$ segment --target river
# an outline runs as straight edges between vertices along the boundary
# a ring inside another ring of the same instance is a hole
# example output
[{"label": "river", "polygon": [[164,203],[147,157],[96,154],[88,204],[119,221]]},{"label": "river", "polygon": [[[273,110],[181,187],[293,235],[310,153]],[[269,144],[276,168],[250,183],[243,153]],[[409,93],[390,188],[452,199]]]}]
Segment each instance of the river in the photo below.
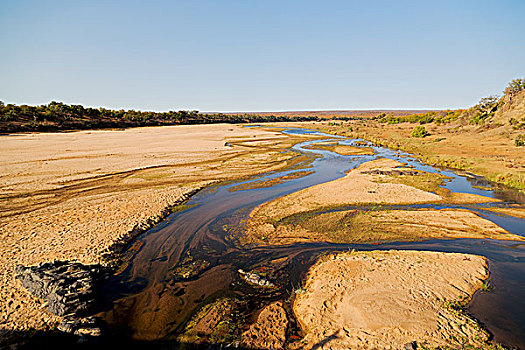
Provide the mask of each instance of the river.
[{"label": "river", "polygon": [[[431,208],[458,207],[470,209],[514,234],[525,235],[525,220],[484,210],[493,205],[524,204],[523,196],[515,191],[495,187],[481,178],[444,169],[439,169],[420,163],[412,155],[372,145],[375,155],[345,156],[328,151],[303,148],[313,143],[331,140],[352,146],[358,141],[301,129],[290,129],[283,132],[291,134],[311,133],[327,137],[294,145],[293,150],[313,156],[308,164],[303,164],[311,174],[277,183],[269,187],[249,188],[254,181],[271,180],[303,170],[295,168],[261,175],[248,180],[212,186],[195,195],[187,204],[185,210],[172,214],[161,223],[135,240],[128,251],[129,263],[121,273],[110,278],[103,287],[105,313],[101,314],[109,326],[111,336],[115,339],[140,339],[152,346],[156,344],[176,348],[176,337],[191,315],[200,307],[220,296],[231,296],[245,301],[242,313],[245,317],[275,300],[285,299],[290,290],[297,286],[319,253],[337,250],[405,249],[468,253],[486,256],[489,262],[491,292],[476,293],[468,308],[468,312],[485,325],[497,341],[509,346],[525,348],[525,244],[512,241],[468,239],[447,239],[365,245],[347,244],[312,243],[258,247],[243,247],[236,243],[235,237],[242,235],[246,219],[255,206],[278,197],[321,183],[334,180],[363,163],[381,157],[394,159],[420,170],[442,174],[451,178],[443,186],[454,192],[472,193],[502,199],[502,203],[486,205],[464,205],[458,206],[424,205]],[[245,283],[238,272],[240,268],[246,271],[266,266],[272,261],[288,256],[288,263],[272,274],[277,287],[269,291],[262,291]],[[180,273],[182,267],[200,265],[185,278]]]}]

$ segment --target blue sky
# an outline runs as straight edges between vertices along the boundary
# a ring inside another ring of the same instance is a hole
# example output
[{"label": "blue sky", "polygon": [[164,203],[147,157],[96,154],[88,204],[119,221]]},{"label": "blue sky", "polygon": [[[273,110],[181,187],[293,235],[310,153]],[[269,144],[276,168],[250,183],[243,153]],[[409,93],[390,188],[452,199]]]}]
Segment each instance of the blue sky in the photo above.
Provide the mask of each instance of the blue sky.
[{"label": "blue sky", "polygon": [[43,104],[53,100],[90,106],[144,110],[257,111],[332,109],[404,109],[469,107],[488,94],[499,94],[511,79],[525,76],[525,0],[431,1],[378,0],[360,1],[256,0],[114,1],[50,1],[0,0],[0,101],[21,104]]}]

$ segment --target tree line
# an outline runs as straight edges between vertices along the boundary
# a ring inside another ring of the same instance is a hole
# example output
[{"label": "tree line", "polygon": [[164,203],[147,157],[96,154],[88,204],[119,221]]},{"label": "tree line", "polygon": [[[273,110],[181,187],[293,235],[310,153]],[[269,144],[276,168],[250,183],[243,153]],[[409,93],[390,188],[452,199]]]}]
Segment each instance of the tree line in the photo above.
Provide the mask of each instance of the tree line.
[{"label": "tree line", "polygon": [[114,110],[103,108],[92,108],[79,105],[70,105],[60,102],[53,101],[48,104],[37,106],[6,104],[0,101],[0,132],[41,131],[52,131],[77,129],[122,128],[144,126],[177,125],[223,123],[255,123],[301,121],[317,121],[321,119],[316,116],[287,116],[244,114],[224,114],[220,113],[212,114],[201,113],[194,110],[189,111],[183,110],[178,111],[158,112],[127,110]]}]

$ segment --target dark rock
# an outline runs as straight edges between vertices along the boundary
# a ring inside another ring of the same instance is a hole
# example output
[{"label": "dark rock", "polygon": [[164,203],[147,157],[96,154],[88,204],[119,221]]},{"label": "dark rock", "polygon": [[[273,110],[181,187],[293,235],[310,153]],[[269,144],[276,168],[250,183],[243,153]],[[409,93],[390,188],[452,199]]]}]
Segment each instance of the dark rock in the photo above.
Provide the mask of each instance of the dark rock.
[{"label": "dark rock", "polygon": [[62,332],[72,334],[83,337],[99,337],[102,333],[100,327],[100,321],[94,317],[90,317],[80,318],[73,316],[66,316],[58,326],[58,330]]},{"label": "dark rock", "polygon": [[107,272],[107,269],[99,265],[85,265],[75,262],[57,261],[52,263],[44,263],[37,266],[26,267],[22,265],[18,265],[15,270],[17,279],[21,281],[23,286],[34,295],[46,301],[48,310],[58,316],[62,316],[72,314],[77,316],[89,314],[91,312],[96,300],[96,290],[101,279]]}]

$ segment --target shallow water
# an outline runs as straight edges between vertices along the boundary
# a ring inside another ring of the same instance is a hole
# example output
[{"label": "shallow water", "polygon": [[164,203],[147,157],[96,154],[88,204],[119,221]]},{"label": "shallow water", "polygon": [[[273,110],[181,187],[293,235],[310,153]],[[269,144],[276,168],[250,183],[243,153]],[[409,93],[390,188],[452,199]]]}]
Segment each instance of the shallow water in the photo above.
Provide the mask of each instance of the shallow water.
[{"label": "shallow water", "polygon": [[[105,301],[108,311],[103,314],[115,337],[131,335],[140,339],[173,339],[195,309],[219,296],[233,295],[247,301],[247,313],[256,310],[272,300],[282,298],[298,284],[317,254],[328,251],[352,249],[410,249],[470,253],[488,256],[491,274],[490,282],[493,287],[491,292],[476,293],[469,307],[469,312],[486,325],[498,341],[510,346],[525,347],[525,245],[506,241],[462,239],[450,240],[434,240],[366,245],[311,243],[263,247],[238,247],[233,238],[243,234],[243,224],[252,208],[271,199],[344,176],[345,172],[367,161],[380,157],[392,158],[424,171],[437,172],[451,177],[444,186],[452,191],[477,194],[502,199],[507,203],[523,203],[523,197],[515,192],[499,188],[488,190],[473,187],[491,185],[479,177],[460,175],[448,170],[434,168],[420,163],[408,154],[374,146],[375,155],[344,156],[328,151],[304,149],[304,146],[328,139],[351,145],[356,141],[300,129],[290,129],[284,133],[305,133],[326,136],[323,140],[307,141],[293,147],[297,151],[320,156],[311,160],[310,168],[314,173],[304,177],[288,180],[270,187],[243,190],[229,191],[231,187],[257,180],[276,178],[299,170],[292,170],[269,173],[255,179],[211,187],[194,196],[188,203],[189,209],[174,214],[133,242],[136,249],[127,268],[120,274],[112,277],[104,287]],[[287,256],[289,261],[271,274],[279,289],[271,291],[261,291],[247,285],[239,276],[237,269],[247,270],[268,266],[269,262]],[[525,235],[525,220],[489,212],[484,205],[469,206],[463,205],[515,234]],[[197,275],[185,280],[173,272],[188,260],[189,255],[195,260],[208,262],[208,266]],[[436,205],[424,205],[433,208],[441,207]]]}]

